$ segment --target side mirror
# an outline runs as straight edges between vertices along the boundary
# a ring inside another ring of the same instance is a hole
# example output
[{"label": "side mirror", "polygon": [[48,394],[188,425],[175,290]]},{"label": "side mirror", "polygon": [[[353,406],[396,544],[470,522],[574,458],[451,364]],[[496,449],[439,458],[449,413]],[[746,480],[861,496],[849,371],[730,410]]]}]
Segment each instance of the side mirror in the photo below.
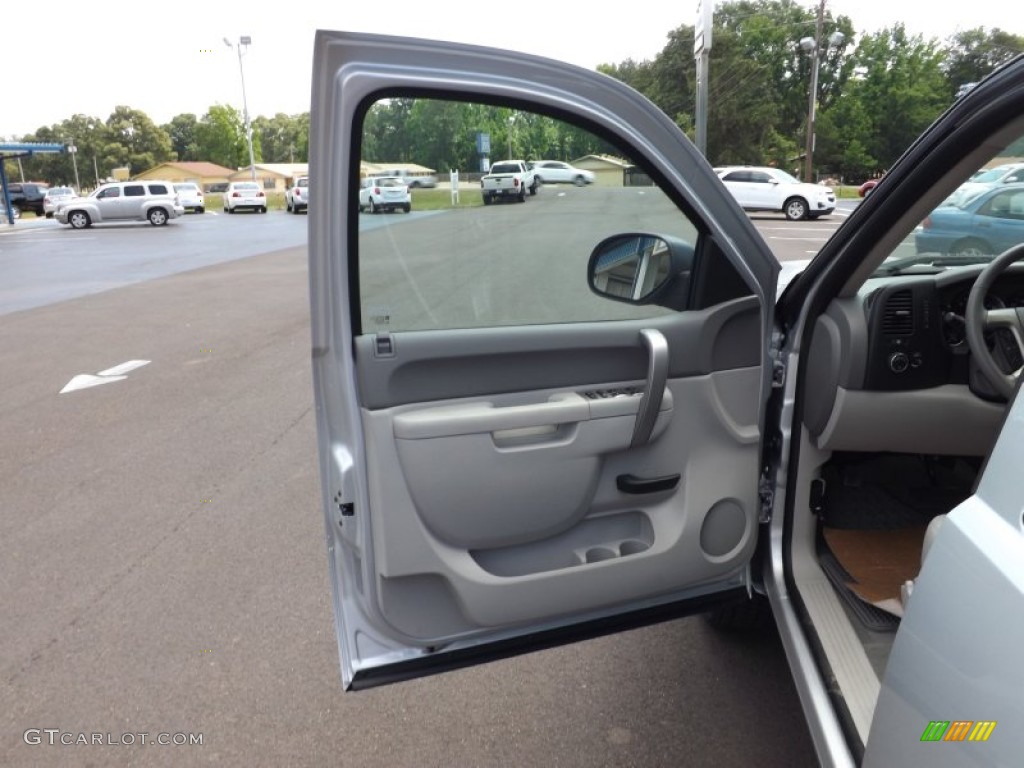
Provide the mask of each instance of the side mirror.
[{"label": "side mirror", "polygon": [[677,310],[687,309],[695,252],[694,245],[681,239],[647,234],[632,233],[613,236],[602,241],[592,252],[588,265],[588,284],[593,292],[609,299],[637,305],[654,304]]}]

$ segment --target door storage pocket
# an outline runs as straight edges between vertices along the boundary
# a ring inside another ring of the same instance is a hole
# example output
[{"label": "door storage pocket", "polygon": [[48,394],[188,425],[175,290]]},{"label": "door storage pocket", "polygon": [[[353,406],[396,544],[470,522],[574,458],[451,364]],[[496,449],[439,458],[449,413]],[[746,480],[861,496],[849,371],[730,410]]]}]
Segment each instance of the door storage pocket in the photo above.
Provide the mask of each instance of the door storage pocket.
[{"label": "door storage pocket", "polygon": [[476,563],[493,575],[511,577],[551,571],[566,568],[600,564],[607,561],[638,555],[648,550],[653,544],[653,529],[647,516],[638,510],[624,513],[586,520],[560,535],[528,545],[474,550],[470,553]]}]

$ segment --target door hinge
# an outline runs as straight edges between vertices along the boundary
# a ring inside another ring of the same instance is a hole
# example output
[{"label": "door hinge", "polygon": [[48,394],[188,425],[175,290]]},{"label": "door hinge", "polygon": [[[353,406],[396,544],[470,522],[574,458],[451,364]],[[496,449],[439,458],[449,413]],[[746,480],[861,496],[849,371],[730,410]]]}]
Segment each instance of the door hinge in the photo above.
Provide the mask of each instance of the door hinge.
[{"label": "door hinge", "polygon": [[785,383],[786,367],[784,363],[780,360],[772,360],[772,388],[775,389],[781,388]]},{"label": "door hinge", "polygon": [[774,483],[770,478],[769,468],[766,467],[760,478],[758,487],[760,502],[759,523],[766,523],[771,520],[774,501],[775,488]]},{"label": "door hinge", "polygon": [[[339,490],[334,496],[333,500],[342,518],[343,517],[350,517],[354,516],[354,503],[342,501],[342,494]],[[338,518],[338,524],[342,525],[343,521]]]},{"label": "door hinge", "polygon": [[785,384],[786,366],[784,361],[782,348],[785,341],[785,334],[780,331],[776,331],[772,333],[769,351],[769,357],[772,367],[772,378],[771,383],[773,389],[780,388]]},{"label": "door hinge", "polygon": [[810,487],[809,502],[810,511],[819,521],[824,521],[824,514],[826,487],[825,479],[818,478],[811,481]]}]

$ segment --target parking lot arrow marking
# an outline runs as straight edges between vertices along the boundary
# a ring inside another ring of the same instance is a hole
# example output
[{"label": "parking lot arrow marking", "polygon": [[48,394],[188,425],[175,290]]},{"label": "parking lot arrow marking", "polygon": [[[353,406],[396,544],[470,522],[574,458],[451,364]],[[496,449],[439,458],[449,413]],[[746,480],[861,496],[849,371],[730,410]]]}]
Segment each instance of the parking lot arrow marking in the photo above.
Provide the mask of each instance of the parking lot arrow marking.
[{"label": "parking lot arrow marking", "polygon": [[131,360],[126,362],[105,370],[98,372],[97,376],[121,376],[146,365],[151,361],[145,360]]},{"label": "parking lot arrow marking", "polygon": [[89,375],[76,375],[72,379],[58,394],[63,394],[78,390],[126,379],[126,376],[112,377],[105,377]]},{"label": "parking lot arrow marking", "polygon": [[58,394],[61,394],[123,380],[128,377],[124,374],[148,364],[149,360],[131,360],[100,372],[96,375],[82,374],[74,376]]}]

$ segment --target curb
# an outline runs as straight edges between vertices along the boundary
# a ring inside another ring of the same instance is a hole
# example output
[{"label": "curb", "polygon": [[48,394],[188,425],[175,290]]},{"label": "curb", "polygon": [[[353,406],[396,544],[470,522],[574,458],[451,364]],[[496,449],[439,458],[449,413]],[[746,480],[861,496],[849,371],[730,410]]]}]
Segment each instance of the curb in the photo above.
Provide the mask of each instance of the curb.
[{"label": "curb", "polygon": [[25,232],[47,228],[59,228],[59,224],[52,220],[43,218],[31,219],[27,219],[22,218],[16,220],[13,226],[5,221],[0,221],[0,236]]}]

